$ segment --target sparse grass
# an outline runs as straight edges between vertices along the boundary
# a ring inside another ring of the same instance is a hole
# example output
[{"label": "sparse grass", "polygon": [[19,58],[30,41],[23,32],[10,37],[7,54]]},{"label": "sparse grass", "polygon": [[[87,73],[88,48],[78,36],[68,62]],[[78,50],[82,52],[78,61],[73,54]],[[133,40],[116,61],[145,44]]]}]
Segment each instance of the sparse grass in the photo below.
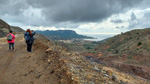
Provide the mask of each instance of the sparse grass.
[{"label": "sparse grass", "polygon": [[143,44],[142,48],[147,50],[150,51],[150,43],[143,43]]},{"label": "sparse grass", "polygon": [[127,58],[131,60],[133,58],[131,56]]}]

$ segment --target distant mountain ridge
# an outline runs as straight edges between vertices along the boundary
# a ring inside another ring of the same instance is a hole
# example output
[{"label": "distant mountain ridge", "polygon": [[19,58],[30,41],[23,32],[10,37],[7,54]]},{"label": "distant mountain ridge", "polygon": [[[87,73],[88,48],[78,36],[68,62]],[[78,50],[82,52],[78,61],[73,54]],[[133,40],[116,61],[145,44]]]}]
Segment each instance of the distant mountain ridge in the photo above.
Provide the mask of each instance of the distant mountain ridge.
[{"label": "distant mountain ridge", "polygon": [[93,38],[91,37],[85,36],[77,34],[75,31],[71,30],[63,30],[51,31],[47,30],[45,31],[41,31],[39,30],[35,32],[39,33],[50,37],[51,37],[51,38],[56,40],[57,39],[65,40],[70,39],[78,39],[89,38]]}]

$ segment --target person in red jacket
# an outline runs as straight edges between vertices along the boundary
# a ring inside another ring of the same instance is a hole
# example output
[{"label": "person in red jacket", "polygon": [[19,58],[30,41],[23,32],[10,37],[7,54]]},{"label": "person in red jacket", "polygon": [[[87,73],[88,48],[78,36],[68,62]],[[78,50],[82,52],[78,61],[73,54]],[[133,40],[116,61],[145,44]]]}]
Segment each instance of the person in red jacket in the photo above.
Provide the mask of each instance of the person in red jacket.
[{"label": "person in red jacket", "polygon": [[34,42],[34,37],[33,37],[36,33],[36,32],[32,30],[32,31],[29,29],[28,28],[24,35],[26,42],[27,46],[27,50],[28,52],[32,52],[32,46]]},{"label": "person in red jacket", "polygon": [[[9,50],[10,50],[14,51],[14,47],[15,39],[15,35],[11,33],[13,32],[11,30],[9,34],[7,34],[7,39],[8,37],[8,36],[11,37],[9,35],[13,36],[11,38],[11,40],[7,40],[7,41],[9,44]],[[11,48],[12,46],[12,50]]]}]

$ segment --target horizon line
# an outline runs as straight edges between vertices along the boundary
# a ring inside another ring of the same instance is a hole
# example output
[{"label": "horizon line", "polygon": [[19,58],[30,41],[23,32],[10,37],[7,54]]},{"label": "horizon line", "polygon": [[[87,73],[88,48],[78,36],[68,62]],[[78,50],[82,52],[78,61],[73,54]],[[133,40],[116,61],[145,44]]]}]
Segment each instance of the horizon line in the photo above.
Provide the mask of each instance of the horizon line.
[{"label": "horizon line", "polygon": [[120,33],[77,33],[80,34],[110,34],[108,35],[112,34],[110,35],[122,34]]}]

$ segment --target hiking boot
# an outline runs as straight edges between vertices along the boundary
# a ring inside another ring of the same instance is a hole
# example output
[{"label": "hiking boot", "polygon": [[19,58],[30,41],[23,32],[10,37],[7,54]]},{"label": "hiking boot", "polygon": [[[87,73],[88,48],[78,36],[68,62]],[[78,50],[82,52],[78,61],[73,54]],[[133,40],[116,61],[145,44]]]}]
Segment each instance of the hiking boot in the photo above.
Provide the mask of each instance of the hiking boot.
[{"label": "hiking boot", "polygon": [[27,52],[31,52],[33,51],[29,51]]}]

